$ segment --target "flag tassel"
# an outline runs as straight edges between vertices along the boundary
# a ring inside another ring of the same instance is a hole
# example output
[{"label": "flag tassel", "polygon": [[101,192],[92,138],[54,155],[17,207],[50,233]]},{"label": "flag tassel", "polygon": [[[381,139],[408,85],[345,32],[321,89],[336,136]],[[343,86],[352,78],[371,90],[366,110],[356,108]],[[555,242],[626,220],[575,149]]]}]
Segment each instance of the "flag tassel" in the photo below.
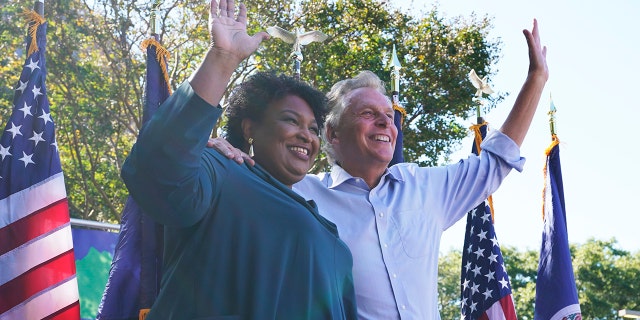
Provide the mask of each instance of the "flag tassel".
[{"label": "flag tassel", "polygon": [[143,41],[141,45],[142,50],[146,50],[150,46],[154,46],[156,51],[156,58],[160,66],[167,88],[170,96],[172,92],[170,85],[168,71],[167,68],[167,64],[168,58],[170,54],[168,50],[161,45],[155,38],[150,38]]}]

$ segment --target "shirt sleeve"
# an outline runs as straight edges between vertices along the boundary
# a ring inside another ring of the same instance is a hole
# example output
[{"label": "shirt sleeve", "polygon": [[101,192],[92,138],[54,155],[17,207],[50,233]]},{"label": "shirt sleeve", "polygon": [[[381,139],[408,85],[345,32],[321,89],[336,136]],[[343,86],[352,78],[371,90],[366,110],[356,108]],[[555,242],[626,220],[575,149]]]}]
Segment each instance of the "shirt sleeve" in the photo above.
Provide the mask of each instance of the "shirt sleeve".
[{"label": "shirt sleeve", "polygon": [[221,179],[222,170],[203,158],[203,152],[211,132],[222,112],[221,108],[210,105],[195,93],[188,82],[184,82],[161,106],[154,115],[143,127],[137,140],[123,166],[121,175],[131,195],[142,209],[160,223],[175,226],[189,226],[201,219],[210,207],[215,187],[220,185],[217,180]]},{"label": "shirt sleeve", "polygon": [[520,149],[510,138],[496,129],[490,133],[480,146],[482,150],[480,156],[472,155],[468,158],[451,165],[436,169],[436,175],[431,177],[438,181],[439,188],[430,188],[431,192],[437,195],[433,200],[440,203],[444,229],[448,228],[464,216],[467,212],[475,207],[498,189],[501,183],[512,169],[522,171],[525,161],[520,155]]}]

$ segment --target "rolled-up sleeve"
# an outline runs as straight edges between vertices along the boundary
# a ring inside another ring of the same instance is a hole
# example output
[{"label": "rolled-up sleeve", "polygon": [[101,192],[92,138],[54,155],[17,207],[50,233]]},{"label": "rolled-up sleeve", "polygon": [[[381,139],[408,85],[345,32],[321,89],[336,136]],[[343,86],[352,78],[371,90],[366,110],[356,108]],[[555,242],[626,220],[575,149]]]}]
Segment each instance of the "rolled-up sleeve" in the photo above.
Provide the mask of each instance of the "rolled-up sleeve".
[{"label": "rolled-up sleeve", "polygon": [[510,167],[517,170],[518,172],[522,172],[526,159],[520,155],[520,149],[514,141],[498,130],[495,130],[490,132],[482,143],[481,148],[483,152],[489,152],[499,157]]}]

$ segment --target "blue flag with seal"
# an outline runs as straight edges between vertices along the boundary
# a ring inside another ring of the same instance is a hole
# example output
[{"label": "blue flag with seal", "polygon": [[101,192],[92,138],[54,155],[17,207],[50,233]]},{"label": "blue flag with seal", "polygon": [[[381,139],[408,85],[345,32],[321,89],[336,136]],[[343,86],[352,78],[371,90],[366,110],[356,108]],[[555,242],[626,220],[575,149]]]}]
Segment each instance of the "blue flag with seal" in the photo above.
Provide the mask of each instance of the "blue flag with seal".
[{"label": "blue flag with seal", "polygon": [[545,168],[545,180],[543,214],[544,225],[536,286],[536,294],[534,320],[578,320],[582,319],[569,248],[565,205],[559,149],[559,140],[554,133],[552,143],[546,151],[547,157]]},{"label": "blue flag with seal", "polygon": [[[107,284],[99,308],[97,319],[110,320],[141,319],[151,307],[159,291],[161,275],[163,240],[163,227],[148,217],[129,195],[122,214],[120,233],[116,247]],[[142,47],[147,50],[147,62],[145,96],[145,103],[143,113],[143,124],[147,122],[159,107],[171,94],[167,70],[167,58],[169,54],[165,48],[158,42],[157,37],[153,36],[142,43]]]}]

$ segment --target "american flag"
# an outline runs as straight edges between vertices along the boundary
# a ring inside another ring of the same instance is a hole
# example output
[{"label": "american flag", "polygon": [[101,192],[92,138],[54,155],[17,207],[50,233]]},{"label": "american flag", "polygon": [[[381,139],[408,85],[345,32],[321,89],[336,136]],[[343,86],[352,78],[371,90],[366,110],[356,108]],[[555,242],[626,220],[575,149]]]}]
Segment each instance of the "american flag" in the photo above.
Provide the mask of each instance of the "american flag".
[{"label": "american flag", "polygon": [[547,162],[545,166],[544,213],[544,226],[537,279],[536,280],[536,299],[534,315],[535,320],[581,320],[582,318],[569,248],[566,215],[558,140],[557,136],[553,135],[553,141],[547,152]]},{"label": "american flag", "polygon": [[30,30],[27,41],[28,55],[15,89],[12,112],[0,139],[0,319],[80,319],[79,299],[69,213],[63,175],[55,135],[55,127],[51,116],[45,83],[46,71],[45,57],[46,33],[46,24],[41,16],[33,10],[27,14],[30,24]]},{"label": "american flag", "polygon": [[[462,260],[461,281],[461,309],[462,319],[511,320],[517,320],[512,297],[511,286],[494,228],[490,206],[484,201],[468,213]],[[479,143],[486,134],[486,123],[479,121],[482,125],[477,125],[476,136],[476,143],[473,148],[473,153],[478,154],[480,149]]]}]

